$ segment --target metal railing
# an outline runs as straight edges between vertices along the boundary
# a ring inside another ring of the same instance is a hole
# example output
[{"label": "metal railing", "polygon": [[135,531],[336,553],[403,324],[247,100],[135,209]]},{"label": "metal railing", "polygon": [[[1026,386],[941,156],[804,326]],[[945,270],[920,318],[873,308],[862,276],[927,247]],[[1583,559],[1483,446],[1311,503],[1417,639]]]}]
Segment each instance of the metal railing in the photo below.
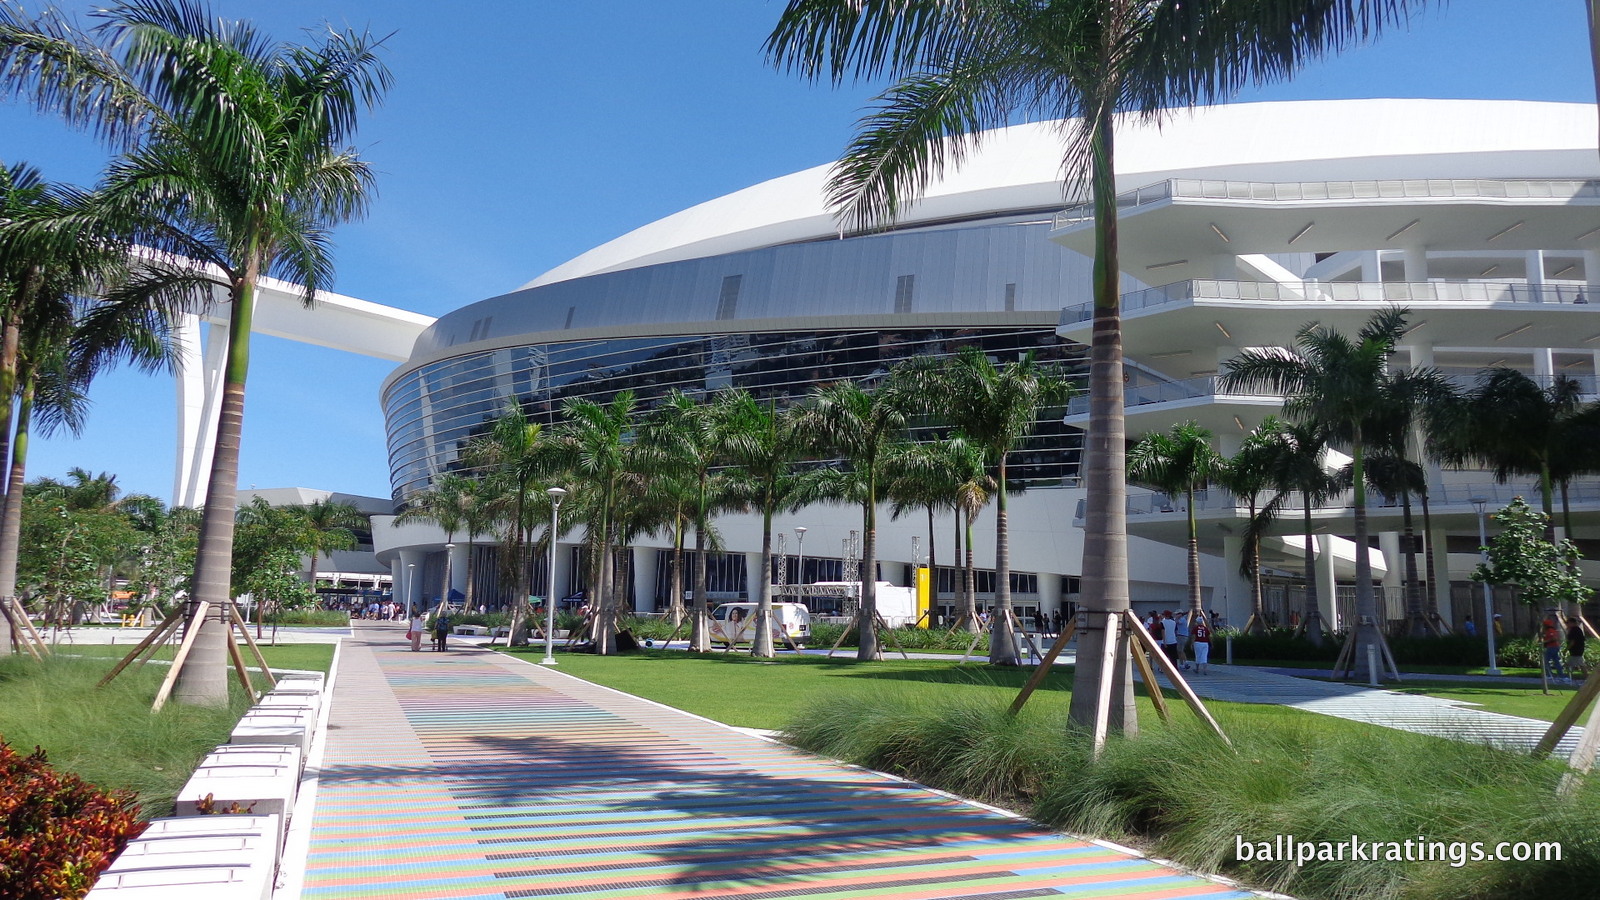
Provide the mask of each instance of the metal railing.
[{"label": "metal railing", "polygon": [[[1581,305],[1591,302],[1584,284],[1553,284],[1535,285],[1524,282],[1263,282],[1198,279],[1124,293],[1121,299],[1122,314],[1169,304],[1198,301],[1323,302],[1355,301],[1405,303],[1499,303]],[[1063,308],[1059,324],[1067,327],[1093,319],[1093,302]]]},{"label": "metal railing", "polygon": [[[1175,198],[1251,202],[1309,202],[1425,199],[1543,200],[1566,201],[1581,199],[1600,200],[1600,181],[1587,179],[1425,179],[1297,182],[1243,182],[1219,180],[1170,179],[1117,195],[1116,201],[1119,211]],[[1084,202],[1067,208],[1055,217],[1056,230],[1093,221],[1093,203]]]},{"label": "metal railing", "polygon": [[[1199,376],[1189,379],[1129,384],[1124,389],[1124,404],[1126,408],[1195,399],[1210,398],[1222,393],[1233,396],[1274,397],[1279,395],[1267,389],[1243,389],[1220,391],[1217,376]],[[1065,413],[1068,418],[1089,414],[1089,399],[1088,395],[1079,394],[1070,399]]]},{"label": "metal railing", "polygon": [[[1434,486],[1428,491],[1432,512],[1471,510],[1473,498],[1484,498],[1491,513],[1503,507],[1519,496],[1536,508],[1540,505],[1539,484],[1535,481],[1517,481],[1504,484],[1490,482]],[[1185,516],[1188,511],[1184,497],[1129,486],[1125,511],[1130,518],[1158,515]],[[1214,487],[1194,493],[1194,509],[1197,514],[1224,512],[1240,516],[1248,515],[1249,505],[1225,489]],[[1568,501],[1574,505],[1600,505],[1600,482],[1573,483],[1568,490]],[[1390,510],[1402,508],[1402,499],[1368,489],[1367,506],[1369,510]],[[1314,511],[1346,511],[1353,508],[1354,496],[1351,490],[1314,507]],[[1282,505],[1279,520],[1292,519],[1304,514],[1304,503],[1300,495],[1290,495]],[[1075,511],[1075,522],[1081,525],[1086,515],[1086,500],[1080,498]],[[1414,494],[1411,499],[1414,514],[1421,518],[1420,497]],[[1271,497],[1270,491],[1257,497],[1257,508],[1264,506]],[[1561,502],[1557,488],[1556,503]]]}]

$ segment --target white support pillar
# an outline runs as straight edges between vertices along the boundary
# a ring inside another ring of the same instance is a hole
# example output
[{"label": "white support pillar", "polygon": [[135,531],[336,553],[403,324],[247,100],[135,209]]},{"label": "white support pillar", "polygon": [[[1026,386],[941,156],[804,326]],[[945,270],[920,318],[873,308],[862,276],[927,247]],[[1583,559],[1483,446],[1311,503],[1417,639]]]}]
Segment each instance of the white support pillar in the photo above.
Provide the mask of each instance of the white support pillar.
[{"label": "white support pillar", "polygon": [[1361,271],[1360,280],[1364,282],[1382,282],[1381,257],[1379,251],[1373,251],[1364,251],[1360,253],[1360,267]]},{"label": "white support pillar", "polygon": [[658,553],[656,547],[636,546],[631,549],[634,584],[633,608],[636,612],[654,613],[656,605],[655,589],[658,571]]},{"label": "white support pillar", "polygon": [[555,602],[571,594],[573,581],[572,574],[572,555],[569,547],[557,540],[555,549],[553,570],[550,574],[548,590],[551,602]]},{"label": "white support pillar", "polygon": [[1525,253],[1525,277],[1529,287],[1537,289],[1544,285],[1545,279],[1544,250],[1532,250]]},{"label": "white support pillar", "polygon": [[1327,534],[1316,535],[1317,553],[1315,564],[1319,607],[1325,627],[1331,630],[1335,630],[1341,627],[1337,599],[1337,579],[1335,569],[1335,558],[1333,550],[1334,536]]},{"label": "white support pillar", "polygon": [[1600,291],[1600,250],[1586,249],[1582,254],[1585,278],[1589,302],[1600,302],[1600,296],[1596,296],[1596,291]]},{"label": "white support pillar", "polygon": [[759,602],[762,581],[763,577],[770,577],[769,573],[763,571],[761,564],[761,552],[745,553],[746,563],[746,594],[749,602]]},{"label": "white support pillar", "polygon": [[457,591],[464,597],[466,593],[468,549],[464,539],[456,542],[453,548],[449,552],[449,592],[447,596],[453,597]]},{"label": "white support pillar", "polygon": [[1440,616],[1448,623],[1454,623],[1451,581],[1449,567],[1448,536],[1444,528],[1436,528],[1434,532],[1428,536],[1434,560],[1434,570],[1430,576],[1434,581],[1439,612]]},{"label": "white support pillar", "polygon": [[[1240,572],[1244,556],[1244,537],[1229,534],[1224,536],[1224,595],[1221,602],[1222,612],[1227,624],[1235,628],[1242,628],[1247,622],[1252,611],[1252,596],[1250,583]],[[1215,593],[1212,600],[1215,605]]]},{"label": "white support pillar", "polygon": [[[1047,614],[1062,608],[1063,577],[1058,574],[1041,572],[1037,574],[1040,599],[1040,606]],[[934,602],[935,608],[938,603]]]},{"label": "white support pillar", "polygon": [[210,324],[203,343],[201,321],[197,315],[183,313],[174,324],[180,341],[179,368],[176,379],[178,443],[172,505],[196,508],[205,502],[221,402],[227,338],[226,322]]},{"label": "white support pillar", "polygon": [[421,580],[425,567],[426,554],[420,549],[401,549],[391,569],[396,589],[395,594],[408,611],[414,611],[422,609],[423,586]]},{"label": "white support pillar", "polygon": [[1537,348],[1532,351],[1532,360],[1535,379],[1547,385],[1556,373],[1552,348],[1546,347],[1544,348]]},{"label": "white support pillar", "polygon": [[1419,246],[1407,246],[1402,248],[1404,271],[1404,280],[1409,283],[1423,283],[1428,281],[1428,271],[1426,250]]},{"label": "white support pillar", "polygon": [[1401,550],[1400,532],[1386,531],[1378,534],[1379,549],[1383,556],[1385,567],[1381,584],[1386,589],[1397,589],[1404,586],[1404,559]]}]

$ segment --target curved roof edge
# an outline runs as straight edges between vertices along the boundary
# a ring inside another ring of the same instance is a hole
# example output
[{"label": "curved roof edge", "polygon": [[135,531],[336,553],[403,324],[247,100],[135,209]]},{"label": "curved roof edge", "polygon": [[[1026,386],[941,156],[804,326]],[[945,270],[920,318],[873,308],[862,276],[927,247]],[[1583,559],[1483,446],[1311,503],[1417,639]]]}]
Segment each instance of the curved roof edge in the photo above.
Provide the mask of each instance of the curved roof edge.
[{"label": "curved roof edge", "polygon": [[[1179,111],[1159,125],[1128,123],[1118,134],[1118,190],[1125,190],[1196,169],[1225,170],[1231,179],[1294,181],[1294,163],[1383,158],[1431,157],[1425,171],[1432,177],[1491,177],[1498,173],[1484,170],[1484,155],[1558,151],[1552,166],[1569,165],[1559,151],[1595,153],[1596,111],[1594,104],[1523,101],[1374,99],[1246,103]],[[823,188],[831,163],[776,178],[705,202],[643,226],[588,251],[538,276],[520,289],[643,266],[838,236],[837,223],[824,207]],[[900,218],[901,227],[1062,205],[1060,121],[1015,126],[988,133],[980,150],[930,185],[924,197]],[[1390,163],[1382,171],[1348,177],[1417,177]],[[1440,165],[1441,156],[1463,159],[1460,174]],[[1552,170],[1551,176],[1580,174]]]}]

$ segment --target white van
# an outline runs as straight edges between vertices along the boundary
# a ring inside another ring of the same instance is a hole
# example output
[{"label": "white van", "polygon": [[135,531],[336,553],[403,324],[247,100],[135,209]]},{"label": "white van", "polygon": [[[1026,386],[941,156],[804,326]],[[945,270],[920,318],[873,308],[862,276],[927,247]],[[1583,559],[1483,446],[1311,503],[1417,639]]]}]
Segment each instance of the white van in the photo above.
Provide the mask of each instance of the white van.
[{"label": "white van", "polygon": [[[759,604],[750,602],[722,603],[712,611],[711,642],[729,647],[752,642],[755,632],[755,617]],[[774,646],[782,648],[791,642],[802,647],[809,638],[811,617],[808,609],[801,603],[772,603]]]}]

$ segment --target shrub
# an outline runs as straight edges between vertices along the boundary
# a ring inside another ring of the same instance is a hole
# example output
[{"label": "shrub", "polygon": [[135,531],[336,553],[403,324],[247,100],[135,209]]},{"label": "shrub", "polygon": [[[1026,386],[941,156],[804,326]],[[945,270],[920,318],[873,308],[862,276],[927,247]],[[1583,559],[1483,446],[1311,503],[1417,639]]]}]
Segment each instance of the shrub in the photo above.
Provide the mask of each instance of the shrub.
[{"label": "shrub", "polygon": [[[1538,898],[1591,895],[1600,873],[1600,783],[1592,777],[1568,798],[1555,793],[1564,766],[1482,745],[1335,721],[1286,710],[1215,710],[1236,745],[1231,753],[1190,717],[1167,725],[1151,722],[1136,739],[1112,738],[1096,760],[1086,737],[1031,706],[1013,719],[991,701],[923,699],[880,686],[868,694],[821,699],[784,732],[787,740],[805,749],[903,775],[966,796],[1026,811],[1047,825],[1104,838],[1141,841],[1159,855],[1205,871],[1221,871],[1310,900],[1429,900],[1433,898]],[[1564,853],[1560,862],[1409,862],[1395,860],[1264,863],[1237,860],[1236,840],[1269,841],[1281,834],[1308,841],[1408,841],[1423,835],[1430,841],[1559,841]]]},{"label": "shrub", "polygon": [[[963,631],[952,632],[943,628],[920,628],[902,627],[893,629],[893,639],[885,636],[881,643],[886,653],[893,653],[896,641],[905,650],[932,650],[962,653],[971,645],[973,635]],[[813,622],[808,645],[812,647],[832,647],[848,626]],[[988,656],[988,638],[982,635],[973,651],[973,655]],[[858,647],[858,639],[853,628],[840,647]]]},{"label": "shrub", "polygon": [[298,610],[283,610],[268,614],[265,618],[266,624],[285,626],[343,627],[349,625],[350,618],[348,612],[335,610],[300,609]]},{"label": "shrub", "polygon": [[137,807],[131,794],[104,791],[70,774],[60,773],[48,765],[42,749],[24,757],[0,740],[0,896],[13,900],[52,900],[81,897],[91,889],[96,878],[133,835],[142,829],[137,817]]}]

